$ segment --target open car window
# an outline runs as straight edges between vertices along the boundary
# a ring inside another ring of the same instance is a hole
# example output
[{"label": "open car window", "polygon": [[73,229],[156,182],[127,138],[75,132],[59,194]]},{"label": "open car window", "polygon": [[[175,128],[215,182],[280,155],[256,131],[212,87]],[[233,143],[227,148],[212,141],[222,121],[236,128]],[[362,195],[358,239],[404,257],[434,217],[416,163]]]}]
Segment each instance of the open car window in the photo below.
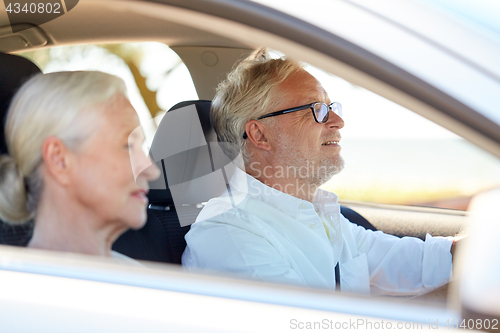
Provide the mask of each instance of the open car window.
[{"label": "open car window", "polygon": [[[496,184],[500,184],[500,163],[452,133],[400,106],[334,75],[328,73],[306,64],[306,69],[320,81],[330,95],[331,100],[343,103],[345,126],[341,131],[343,138],[341,142],[343,156],[346,162],[345,169],[321,187],[339,195],[340,199],[347,204],[366,203],[424,206],[465,210],[472,195]],[[67,70],[100,70],[122,77],[127,83],[131,99],[151,140],[158,124],[171,106],[182,101],[199,99],[191,75],[179,56],[165,45],[160,43],[133,43],[129,44],[68,46],[30,52],[23,54],[38,63],[46,73]],[[415,218],[402,217],[385,225],[374,224],[376,229],[401,236],[413,236],[424,238],[427,232],[436,235],[452,236],[461,231],[462,224],[452,224],[446,231],[426,229],[428,224],[436,224],[432,216],[423,216],[427,223],[419,227],[418,232],[410,229],[415,223]],[[377,219],[386,222],[386,216],[394,215],[391,207],[378,212]],[[198,213],[207,201],[187,204],[196,206]],[[373,221],[371,213],[362,211],[364,218]],[[279,52],[271,50],[271,56],[278,56]],[[484,172],[473,172],[480,166]],[[168,141],[162,144],[173,145],[177,143]],[[404,230],[393,233],[393,229]],[[182,207],[176,207],[178,214]]]},{"label": "open car window", "polygon": [[[466,210],[471,198],[480,192],[500,185],[500,161],[451,132],[412,112],[384,98],[308,64],[307,68],[323,85],[332,99],[343,104],[346,125],[342,130],[342,154],[346,161],[346,168],[321,188],[337,193],[341,200],[386,204],[393,204]],[[199,99],[190,74],[178,55],[164,44],[152,42],[119,44],[68,46],[34,51],[20,54],[32,60],[40,66],[45,73],[68,70],[97,70],[116,75],[125,80],[132,103],[138,112],[149,142],[151,141],[158,124],[167,110],[178,102]],[[270,57],[282,56],[280,52],[270,51]]]}]

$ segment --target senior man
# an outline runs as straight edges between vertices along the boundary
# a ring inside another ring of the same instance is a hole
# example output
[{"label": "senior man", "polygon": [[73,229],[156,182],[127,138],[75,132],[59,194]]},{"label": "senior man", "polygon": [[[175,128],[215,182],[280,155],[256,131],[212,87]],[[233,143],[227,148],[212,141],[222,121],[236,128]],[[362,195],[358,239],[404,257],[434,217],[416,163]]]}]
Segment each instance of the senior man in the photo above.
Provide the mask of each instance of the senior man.
[{"label": "senior man", "polygon": [[223,195],[208,202],[186,236],[187,246],[182,258],[184,267],[230,272],[258,280],[294,284],[361,293],[406,295],[422,293],[445,284],[451,276],[453,239],[427,236],[425,242],[413,237],[398,238],[378,231],[374,232],[349,222],[341,213],[337,195],[318,188],[342,170],[344,163],[341,156],[340,131],[344,125],[340,103],[332,102],[320,83],[299,64],[287,59],[246,60],[231,72],[226,80],[220,84],[212,104],[211,118],[220,141],[229,143],[241,150],[243,160],[242,171],[235,172],[228,189]]}]

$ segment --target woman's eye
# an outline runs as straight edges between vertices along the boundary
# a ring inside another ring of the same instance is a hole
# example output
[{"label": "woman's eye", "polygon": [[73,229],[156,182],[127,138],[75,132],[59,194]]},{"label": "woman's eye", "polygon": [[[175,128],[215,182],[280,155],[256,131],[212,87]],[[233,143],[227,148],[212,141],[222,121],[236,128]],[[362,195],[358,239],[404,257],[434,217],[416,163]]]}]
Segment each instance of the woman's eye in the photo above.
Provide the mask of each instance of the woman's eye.
[{"label": "woman's eye", "polygon": [[123,147],[127,149],[132,149],[133,147],[133,145],[131,144],[127,144]]}]

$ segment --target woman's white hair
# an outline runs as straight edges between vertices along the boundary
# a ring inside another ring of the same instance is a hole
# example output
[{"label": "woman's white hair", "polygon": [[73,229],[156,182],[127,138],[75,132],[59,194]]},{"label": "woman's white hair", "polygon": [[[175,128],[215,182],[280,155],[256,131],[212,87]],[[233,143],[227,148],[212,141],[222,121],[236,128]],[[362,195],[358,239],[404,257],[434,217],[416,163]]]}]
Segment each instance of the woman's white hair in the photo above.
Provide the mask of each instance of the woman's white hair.
[{"label": "woman's white hair", "polygon": [[5,137],[9,154],[0,156],[0,218],[12,223],[22,223],[34,217],[41,193],[43,189],[43,181],[40,168],[43,163],[42,154],[42,148],[44,141],[47,137],[54,136],[60,139],[71,150],[76,150],[81,144],[92,132],[97,116],[98,111],[112,103],[118,94],[126,95],[126,87],[124,82],[117,77],[100,72],[83,71],[61,72],[35,75],[23,85],[14,97],[10,105],[6,120]]},{"label": "woman's white hair", "polygon": [[246,124],[249,120],[257,118],[267,113],[273,112],[281,104],[279,86],[284,81],[291,75],[304,69],[301,64],[289,59],[282,58],[274,59],[245,60],[239,64],[217,88],[211,107],[211,121],[223,149],[229,157],[234,158],[241,152],[245,163],[248,163],[249,155],[246,149],[246,141],[243,137]]}]

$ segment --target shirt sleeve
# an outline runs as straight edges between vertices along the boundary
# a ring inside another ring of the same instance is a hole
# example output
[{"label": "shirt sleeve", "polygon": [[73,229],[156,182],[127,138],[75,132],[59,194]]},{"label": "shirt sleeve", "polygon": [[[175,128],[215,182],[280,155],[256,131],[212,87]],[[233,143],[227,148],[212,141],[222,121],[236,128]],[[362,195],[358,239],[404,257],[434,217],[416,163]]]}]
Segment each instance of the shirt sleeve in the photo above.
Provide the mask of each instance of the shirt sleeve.
[{"label": "shirt sleeve", "polygon": [[231,225],[204,221],[200,223],[195,223],[186,237],[187,246],[182,258],[182,265],[189,269],[198,269],[216,272],[223,272],[227,275],[232,274],[244,277],[263,281],[299,285],[305,285],[304,280],[279,253],[264,237]]},{"label": "shirt sleeve", "polygon": [[425,241],[412,237],[399,238],[379,231],[374,232],[349,222],[350,227],[359,251],[366,254],[369,268],[371,290],[371,294],[400,295],[412,295],[429,291],[448,282],[451,276],[452,266],[452,257],[450,250],[453,241],[452,237],[433,237],[427,233]]}]

